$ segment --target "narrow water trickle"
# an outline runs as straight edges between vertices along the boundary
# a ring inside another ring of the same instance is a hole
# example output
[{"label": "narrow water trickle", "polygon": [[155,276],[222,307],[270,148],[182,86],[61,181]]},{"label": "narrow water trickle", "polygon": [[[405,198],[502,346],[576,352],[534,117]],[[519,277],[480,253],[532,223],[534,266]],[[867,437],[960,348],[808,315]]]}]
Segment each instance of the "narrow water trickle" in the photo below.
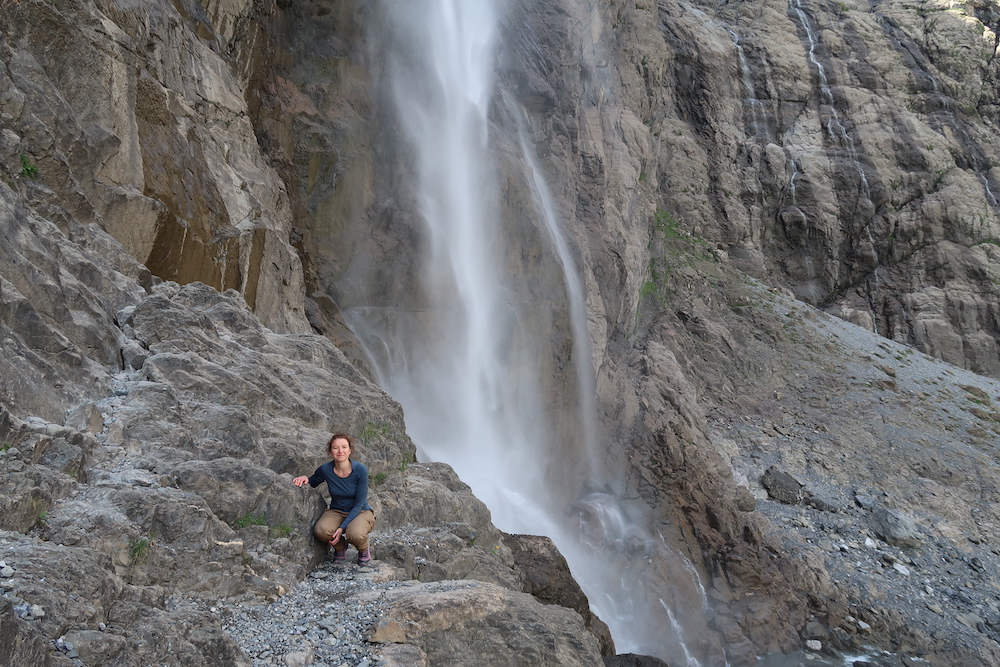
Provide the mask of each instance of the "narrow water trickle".
[{"label": "narrow water trickle", "polygon": [[762,102],[758,99],[756,90],[754,86],[750,68],[739,36],[734,30],[728,30],[736,50],[741,73],[741,81],[749,97],[743,99],[744,105],[748,110],[752,138],[771,141],[771,134],[766,115]]},{"label": "narrow water trickle", "polygon": [[[560,548],[598,615],[609,625],[619,652],[645,653],[692,667],[719,646],[707,640],[703,609],[691,614],[688,607],[701,607],[701,583],[690,578],[694,567],[649,533],[648,509],[636,500],[626,501],[616,492],[622,481],[603,470],[593,363],[587,326],[586,296],[571,245],[563,233],[559,212],[539,164],[526,115],[495,80],[494,69],[500,48],[497,7],[489,0],[417,0],[406,4],[380,2],[379,34],[371,34],[373,58],[385,64],[381,80],[401,132],[403,185],[395,195],[397,209],[416,208],[412,265],[420,268],[391,303],[346,305],[343,315],[367,351],[380,384],[404,407],[407,427],[422,460],[448,462],[490,508],[495,525],[508,532],[549,535]],[[552,391],[572,395],[556,404]],[[694,643],[685,635],[701,633]]]},{"label": "narrow water trickle", "polygon": [[[529,172],[533,195],[537,203],[544,226],[555,249],[563,272],[564,282],[570,310],[570,320],[574,353],[573,357],[577,383],[577,398],[580,412],[581,432],[585,444],[584,453],[588,461],[594,461],[598,457],[597,446],[598,431],[596,397],[594,389],[596,383],[592,359],[589,333],[587,327],[586,296],[580,275],[568,243],[562,231],[555,204],[537,160],[534,148],[529,140],[523,116],[519,109],[514,109],[520,147]],[[591,467],[589,472],[592,478],[601,473]]]},{"label": "narrow water trickle", "polygon": [[[836,107],[836,102],[826,69],[818,54],[820,43],[816,34],[817,30],[803,5],[803,0],[789,0],[789,7],[799,21],[806,38],[808,59],[815,70],[819,89],[819,113],[821,120],[826,113],[825,133],[831,142],[838,145],[852,165],[857,177],[858,188],[853,218],[850,222],[859,223],[870,244],[870,253],[874,264],[872,273],[876,288],[880,283],[880,275],[881,267],[878,249],[872,230],[874,215],[871,188],[854,139],[848,131]],[[790,182],[793,207],[799,210],[795,205],[795,181],[800,172],[793,159],[793,174]],[[872,321],[876,321],[874,310]]]},{"label": "narrow water trickle", "polygon": [[870,185],[860,160],[854,140],[847,131],[836,108],[835,100],[826,70],[817,53],[819,42],[815,34],[815,29],[802,4],[802,0],[790,0],[789,5],[798,19],[806,36],[808,47],[808,59],[816,70],[820,93],[820,113],[822,117],[823,106],[828,107],[825,128],[828,136],[845,150],[852,161],[859,178],[859,201],[870,205],[871,197]]}]

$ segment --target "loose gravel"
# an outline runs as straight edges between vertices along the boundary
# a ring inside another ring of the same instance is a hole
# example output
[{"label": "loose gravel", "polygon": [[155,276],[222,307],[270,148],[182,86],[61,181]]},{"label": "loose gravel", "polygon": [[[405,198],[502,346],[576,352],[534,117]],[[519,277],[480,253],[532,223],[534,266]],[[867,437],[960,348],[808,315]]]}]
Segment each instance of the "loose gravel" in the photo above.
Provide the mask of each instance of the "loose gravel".
[{"label": "loose gravel", "polygon": [[293,591],[270,603],[247,602],[206,607],[209,612],[218,615],[223,629],[230,634],[251,660],[253,667],[280,665],[288,667],[368,667],[382,664],[378,646],[365,641],[366,632],[375,624],[386,605],[385,594],[392,589],[411,586],[414,582],[386,580],[381,572],[383,566],[376,560],[363,568],[351,562],[335,565],[329,557],[318,567]]}]

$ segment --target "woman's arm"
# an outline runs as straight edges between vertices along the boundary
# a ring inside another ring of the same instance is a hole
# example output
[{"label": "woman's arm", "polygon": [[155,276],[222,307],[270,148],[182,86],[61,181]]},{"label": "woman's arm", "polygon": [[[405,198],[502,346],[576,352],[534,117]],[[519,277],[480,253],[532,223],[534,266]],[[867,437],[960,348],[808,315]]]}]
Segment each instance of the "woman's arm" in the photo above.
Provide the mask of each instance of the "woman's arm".
[{"label": "woman's arm", "polygon": [[298,487],[302,487],[307,483],[314,488],[324,481],[325,478],[321,472],[323,466],[321,466],[315,470],[312,476],[307,476],[303,475],[293,478],[293,484]]}]

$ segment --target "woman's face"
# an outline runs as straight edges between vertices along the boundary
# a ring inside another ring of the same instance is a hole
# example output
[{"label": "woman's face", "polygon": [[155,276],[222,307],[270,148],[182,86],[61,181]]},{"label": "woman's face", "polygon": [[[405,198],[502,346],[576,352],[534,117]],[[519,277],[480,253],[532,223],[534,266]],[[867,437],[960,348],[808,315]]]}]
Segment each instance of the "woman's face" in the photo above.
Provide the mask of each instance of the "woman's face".
[{"label": "woman's face", "polygon": [[350,443],[345,439],[339,438],[334,440],[330,444],[330,452],[331,456],[335,462],[343,462],[349,460],[351,449]]}]

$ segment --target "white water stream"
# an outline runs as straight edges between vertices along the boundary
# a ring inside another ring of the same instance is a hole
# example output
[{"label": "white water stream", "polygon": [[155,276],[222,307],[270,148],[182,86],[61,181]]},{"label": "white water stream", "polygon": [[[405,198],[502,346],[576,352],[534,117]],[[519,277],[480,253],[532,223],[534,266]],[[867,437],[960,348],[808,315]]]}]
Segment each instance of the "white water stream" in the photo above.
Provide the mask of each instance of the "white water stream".
[{"label": "white water stream", "polygon": [[[871,228],[875,216],[865,212],[873,211],[870,186],[864,167],[861,162],[855,142],[842,121],[836,107],[836,102],[826,70],[817,53],[820,43],[816,34],[817,30],[807,13],[802,0],[789,0],[789,6],[796,15],[805,34],[808,45],[807,51],[809,60],[816,70],[819,87],[820,115],[822,119],[824,105],[828,110],[825,130],[830,139],[840,145],[847,153],[858,175],[858,194],[855,215],[864,214],[865,219],[863,229],[869,241],[873,267],[872,273],[877,290],[880,283],[880,275],[881,265],[877,246]],[[871,310],[872,320],[877,331],[878,314],[872,305]],[[794,198],[794,189],[795,173],[792,177],[792,193]]]},{"label": "white water stream", "polygon": [[744,98],[744,106],[749,109],[751,136],[755,139],[762,139],[769,142],[772,138],[766,114],[762,102],[758,99],[756,90],[754,86],[750,68],[738,33],[730,29],[729,33],[736,49],[741,75],[741,81],[749,97]]},{"label": "white water stream", "polygon": [[[548,535],[556,542],[591,601],[591,607],[611,629],[618,651],[656,655],[675,664],[697,667],[707,641],[697,650],[685,644],[686,627],[705,628],[697,570],[644,528],[648,521],[637,503],[624,503],[611,489],[618,488],[597,463],[602,446],[598,431],[595,386],[583,285],[554,200],[537,159],[523,111],[508,101],[511,129],[492,119],[499,30],[497,8],[491,0],[415,0],[406,4],[386,1],[382,7],[387,35],[372,35],[373,54],[386,65],[381,83],[388,87],[415,184],[403,179],[422,223],[412,249],[420,269],[407,301],[346,309],[343,315],[368,352],[380,384],[403,405],[407,426],[421,460],[448,462],[490,508],[495,525],[508,532]],[[524,229],[500,214],[513,208],[530,218],[544,247],[527,249],[538,263],[556,267],[563,279],[516,275],[525,260]],[[560,375],[575,383],[575,405],[553,404],[550,394],[559,338],[571,340],[572,371]],[[526,201],[505,208],[499,182],[498,142],[510,151]]]}]

